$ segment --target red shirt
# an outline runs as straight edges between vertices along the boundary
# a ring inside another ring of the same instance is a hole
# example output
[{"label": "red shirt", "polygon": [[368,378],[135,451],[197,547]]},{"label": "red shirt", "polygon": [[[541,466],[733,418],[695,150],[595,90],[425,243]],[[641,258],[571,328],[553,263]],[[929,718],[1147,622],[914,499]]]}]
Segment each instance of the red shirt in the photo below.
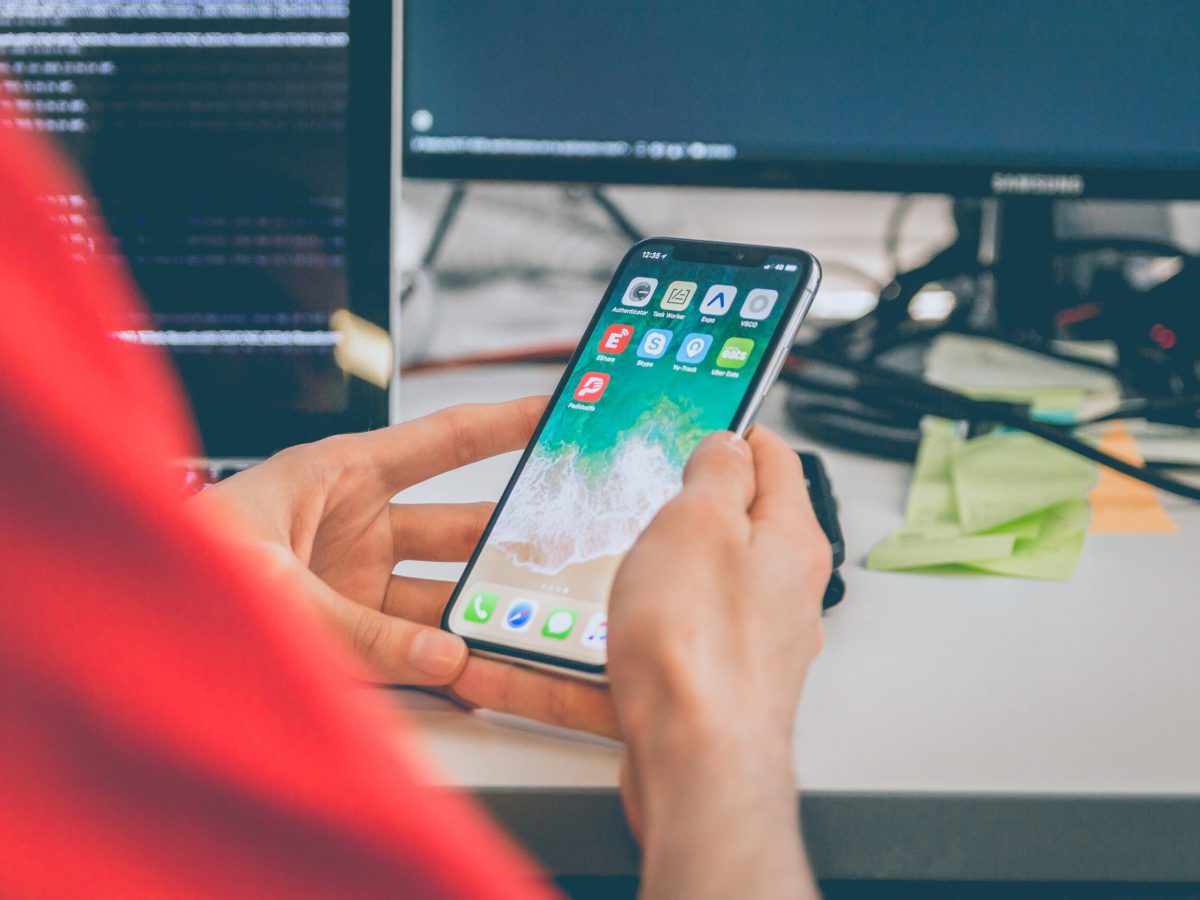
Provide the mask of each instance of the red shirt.
[{"label": "red shirt", "polygon": [[164,465],[197,445],[175,380],[165,361],[144,348],[131,349],[105,336],[114,322],[138,309],[128,276],[112,263],[79,261],[41,197],[72,191],[73,178],[39,141],[0,124],[0,895],[10,897],[89,896],[274,896],[535,897],[547,893],[542,876],[468,800],[429,786],[431,775],[397,739],[400,716],[382,697],[351,684],[341,648],[181,510]]}]

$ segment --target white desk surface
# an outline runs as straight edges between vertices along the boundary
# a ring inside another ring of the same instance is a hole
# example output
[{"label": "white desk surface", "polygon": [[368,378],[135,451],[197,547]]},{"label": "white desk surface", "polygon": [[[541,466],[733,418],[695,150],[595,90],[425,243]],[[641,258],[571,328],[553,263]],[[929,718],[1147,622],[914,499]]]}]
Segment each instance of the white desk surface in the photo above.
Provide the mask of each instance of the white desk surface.
[{"label": "white desk surface", "polygon": [[[899,523],[911,467],[820,448],[832,478],[847,547],[845,601],[828,615],[826,647],[812,668],[799,715],[794,758],[804,797],[805,825],[818,871],[825,877],[1200,880],[1200,512],[1200,505],[1165,499],[1179,535],[1088,536],[1079,569],[1067,584],[992,577],[940,577],[866,571],[864,554]],[[619,828],[614,796],[620,745],[484,713],[468,713],[423,695],[404,693],[431,755],[449,783],[479,791],[525,842],[560,871],[630,872],[635,860],[625,838],[613,838],[599,859],[597,828]],[[552,367],[512,367],[409,377],[401,387],[405,419],[456,402],[498,400],[552,389],[559,371]],[[497,497],[515,463],[515,454],[442,477],[403,494],[400,500],[465,500]],[[779,389],[769,399],[760,420],[786,433]],[[461,567],[424,565],[421,574],[455,578]],[[590,855],[578,853],[575,842],[591,841]]]}]

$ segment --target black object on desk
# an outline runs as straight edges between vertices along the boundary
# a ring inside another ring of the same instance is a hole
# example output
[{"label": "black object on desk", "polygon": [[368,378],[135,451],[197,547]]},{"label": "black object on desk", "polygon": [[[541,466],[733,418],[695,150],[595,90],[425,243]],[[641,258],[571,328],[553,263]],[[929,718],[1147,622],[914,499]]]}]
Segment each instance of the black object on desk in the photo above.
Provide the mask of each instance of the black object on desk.
[{"label": "black object on desk", "polygon": [[846,587],[837,570],[845,560],[845,546],[837,514],[837,503],[832,490],[832,485],[820,457],[813,453],[796,451],[802,463],[815,515],[831,545],[833,571],[823,598],[823,608],[828,609],[838,604],[843,598]]}]

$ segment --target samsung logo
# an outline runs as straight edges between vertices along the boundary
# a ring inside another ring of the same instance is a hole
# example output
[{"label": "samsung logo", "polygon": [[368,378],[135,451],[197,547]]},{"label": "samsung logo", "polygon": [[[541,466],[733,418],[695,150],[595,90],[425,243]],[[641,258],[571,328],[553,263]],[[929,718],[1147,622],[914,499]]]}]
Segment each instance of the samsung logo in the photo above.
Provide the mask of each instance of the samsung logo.
[{"label": "samsung logo", "polygon": [[994,194],[1014,194],[1064,196],[1078,196],[1083,194],[1085,185],[1083,176],[1075,174],[1011,173],[997,172],[991,175],[991,189]]}]

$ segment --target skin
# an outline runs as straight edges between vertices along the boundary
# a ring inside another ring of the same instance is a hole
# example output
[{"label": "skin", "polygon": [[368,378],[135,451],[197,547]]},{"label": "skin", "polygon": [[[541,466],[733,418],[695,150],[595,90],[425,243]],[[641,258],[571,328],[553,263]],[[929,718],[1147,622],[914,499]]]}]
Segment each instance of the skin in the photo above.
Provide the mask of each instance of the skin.
[{"label": "skin", "polygon": [[341,635],[381,682],[444,688],[463,702],[625,740],[621,790],[627,813],[644,850],[642,888],[644,897],[816,897],[800,834],[790,744],[796,711],[809,665],[822,646],[821,597],[830,572],[831,550],[812,512],[799,460],[781,439],[760,427],[746,441],[724,432],[707,437],[688,462],[680,494],[661,510],[622,563],[609,601],[609,689],[470,655],[461,639],[437,628],[454,584],[391,574],[402,560],[466,561],[492,511],[494,504],[392,504],[392,495],[439,474],[526,445],[546,405],[544,396],[497,404],[456,406],[404,424],[292,448],[221,483],[192,502],[257,557],[263,569]]}]

